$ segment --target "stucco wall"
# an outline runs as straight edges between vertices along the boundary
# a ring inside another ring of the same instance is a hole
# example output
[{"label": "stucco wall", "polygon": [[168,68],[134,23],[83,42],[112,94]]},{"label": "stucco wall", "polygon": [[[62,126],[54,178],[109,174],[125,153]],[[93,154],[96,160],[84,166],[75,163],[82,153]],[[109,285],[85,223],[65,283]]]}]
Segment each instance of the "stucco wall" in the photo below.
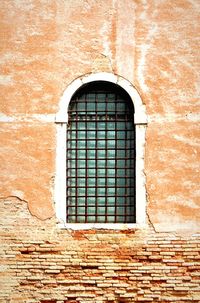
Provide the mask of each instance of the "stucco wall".
[{"label": "stucco wall", "polygon": [[[200,225],[199,157],[199,76],[200,62],[199,58],[200,4],[194,0],[153,0],[149,1],[115,0],[40,0],[0,0],[0,11],[1,52],[0,56],[1,72],[0,78],[1,88],[1,160],[0,179],[2,246],[2,302],[44,302],[49,299],[70,302],[70,295],[77,302],[116,301],[121,303],[126,301],[181,302],[198,301],[199,287],[198,267],[199,255],[198,233]],[[147,109],[148,121],[145,152],[145,168],[147,199],[147,227],[141,230],[124,232],[87,231],[82,233],[59,229],[55,218],[54,189],[56,146],[56,137],[55,116],[59,108],[59,102],[67,86],[75,79],[84,75],[104,71],[119,75],[130,81],[139,93]],[[85,287],[82,275],[84,261],[88,263],[85,274],[92,279],[95,289]],[[135,256],[136,251],[148,254],[152,244],[154,249],[153,258]],[[112,281],[126,280],[127,285],[122,287],[122,294],[115,292],[119,287]],[[49,268],[58,272],[47,272],[49,266],[59,266],[55,258],[63,262],[60,269]],[[73,277],[70,287],[59,283],[59,279],[69,280]],[[137,267],[137,274],[126,265],[129,260]],[[79,295],[74,287],[73,279],[79,280]],[[162,282],[149,283],[154,279],[154,273]],[[96,265],[89,264],[94,252]],[[112,268],[116,262],[121,262],[121,268]],[[96,276],[101,277],[100,282],[108,286],[98,285]],[[110,266],[105,267],[106,259],[113,261]],[[109,283],[110,276],[105,276],[108,269],[113,280]],[[184,284],[185,292],[176,288]],[[180,275],[186,275],[189,280],[180,279]],[[46,265],[41,263],[41,259],[47,261]],[[80,296],[87,289],[86,295]],[[151,279],[144,279],[145,275]]]}]

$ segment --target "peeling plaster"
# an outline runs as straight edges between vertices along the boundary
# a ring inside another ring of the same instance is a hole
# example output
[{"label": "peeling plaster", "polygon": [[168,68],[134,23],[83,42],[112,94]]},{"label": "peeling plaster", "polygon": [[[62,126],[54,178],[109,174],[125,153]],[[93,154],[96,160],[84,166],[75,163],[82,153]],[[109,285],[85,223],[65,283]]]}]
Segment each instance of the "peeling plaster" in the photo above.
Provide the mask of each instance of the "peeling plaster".
[{"label": "peeling plaster", "polygon": [[[4,196],[0,196],[0,200],[3,200],[16,199],[27,204],[27,207],[31,215],[42,221],[53,218],[55,214],[54,213],[51,215],[46,216],[45,214],[41,215],[42,214],[38,213],[37,209],[35,209],[35,205],[34,204],[33,206],[31,201],[28,201],[23,198],[21,198],[22,194],[21,193],[23,192],[19,191],[13,191],[13,195]],[[14,193],[19,194],[19,197],[18,195],[14,195]],[[42,211],[43,213],[43,210]]]},{"label": "peeling plaster", "polygon": [[14,83],[13,79],[11,75],[0,75],[0,85],[13,85]]}]

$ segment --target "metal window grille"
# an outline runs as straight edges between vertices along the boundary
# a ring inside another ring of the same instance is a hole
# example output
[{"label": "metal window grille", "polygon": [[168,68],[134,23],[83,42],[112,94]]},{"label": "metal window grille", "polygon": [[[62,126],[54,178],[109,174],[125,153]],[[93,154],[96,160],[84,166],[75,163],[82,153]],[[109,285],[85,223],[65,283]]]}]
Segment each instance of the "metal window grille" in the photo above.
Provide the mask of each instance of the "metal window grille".
[{"label": "metal window grille", "polygon": [[69,106],[69,121],[67,131],[67,223],[135,223],[135,144],[134,111],[132,102],[127,93],[116,85],[107,82],[99,81],[87,85],[82,88],[73,96]]}]

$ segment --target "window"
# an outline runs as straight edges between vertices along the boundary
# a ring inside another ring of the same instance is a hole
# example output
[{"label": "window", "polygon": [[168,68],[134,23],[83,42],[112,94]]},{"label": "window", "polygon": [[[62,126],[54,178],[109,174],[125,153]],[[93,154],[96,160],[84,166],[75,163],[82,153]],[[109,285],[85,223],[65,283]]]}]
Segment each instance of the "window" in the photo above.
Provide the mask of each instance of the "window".
[{"label": "window", "polygon": [[57,133],[55,191],[55,200],[56,212],[60,227],[76,229],[101,228],[112,228],[117,229],[132,228],[145,224],[146,210],[146,196],[144,166],[145,135],[147,120],[143,103],[137,91],[130,82],[119,76],[104,72],[83,76],[73,81],[66,89],[59,103],[59,110],[55,118]]},{"label": "window", "polygon": [[135,223],[135,140],[134,111],[133,104],[129,96],[123,89],[116,85],[108,82],[101,81],[91,83],[78,90],[72,98],[68,109],[67,144],[67,183],[66,205],[67,209],[66,214],[68,223]]}]

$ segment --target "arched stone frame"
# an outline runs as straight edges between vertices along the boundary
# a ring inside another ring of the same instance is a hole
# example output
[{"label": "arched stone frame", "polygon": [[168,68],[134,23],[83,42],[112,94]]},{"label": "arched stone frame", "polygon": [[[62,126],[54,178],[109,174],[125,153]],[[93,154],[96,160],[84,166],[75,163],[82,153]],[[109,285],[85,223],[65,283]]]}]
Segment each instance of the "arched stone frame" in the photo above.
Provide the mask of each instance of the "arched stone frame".
[{"label": "arched stone frame", "polygon": [[[85,75],[73,81],[66,89],[60,101],[59,108],[55,121],[57,126],[57,138],[56,161],[55,192],[55,198],[56,214],[61,226],[65,228],[79,229],[102,228],[124,229],[129,228],[133,228],[144,225],[146,221],[146,189],[145,185],[144,162],[145,134],[147,122],[147,118],[144,104],[143,104],[139,94],[129,81],[120,76],[109,73],[104,72],[86,75]],[[107,81],[118,85],[128,93],[134,105],[135,112],[134,115],[134,120],[136,135],[136,210],[136,223],[127,224],[121,223],[86,223],[82,224],[76,223],[66,223],[66,135],[68,119],[68,107],[72,97],[77,90],[85,84],[95,81]]]}]

